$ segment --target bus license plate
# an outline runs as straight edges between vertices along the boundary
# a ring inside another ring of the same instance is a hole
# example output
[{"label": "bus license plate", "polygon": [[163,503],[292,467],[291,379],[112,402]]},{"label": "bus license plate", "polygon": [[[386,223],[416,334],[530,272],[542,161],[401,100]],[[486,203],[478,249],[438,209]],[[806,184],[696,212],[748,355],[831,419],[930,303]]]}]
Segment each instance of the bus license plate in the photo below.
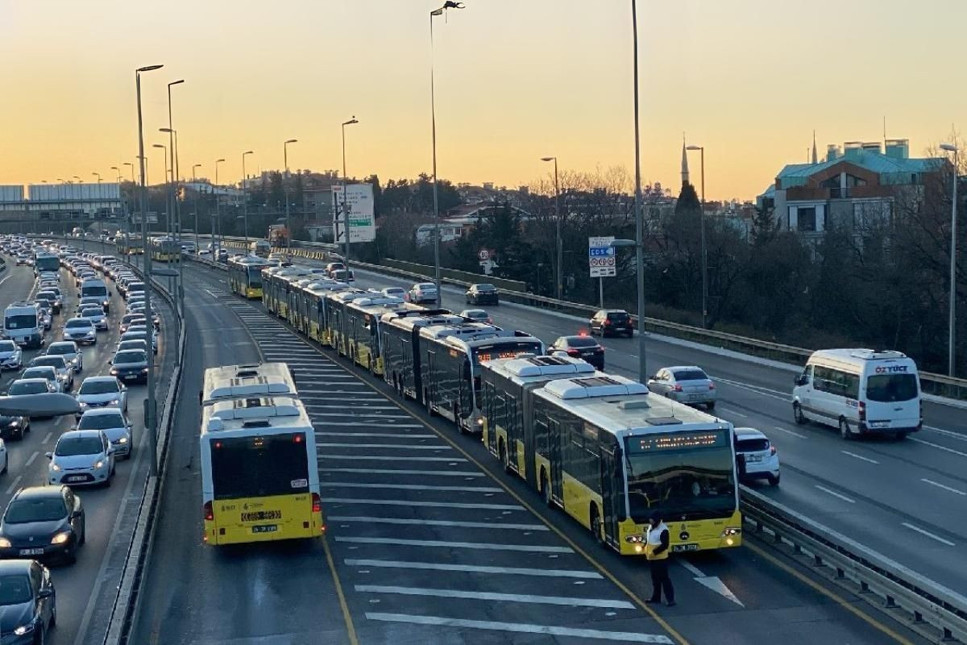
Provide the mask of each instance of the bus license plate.
[{"label": "bus license plate", "polygon": [[686,544],[672,545],[672,552],[678,552],[695,551],[699,550],[699,545],[696,543],[688,543]]},{"label": "bus license plate", "polygon": [[264,533],[275,532],[279,529],[277,525],[258,525],[252,527],[252,533]]}]

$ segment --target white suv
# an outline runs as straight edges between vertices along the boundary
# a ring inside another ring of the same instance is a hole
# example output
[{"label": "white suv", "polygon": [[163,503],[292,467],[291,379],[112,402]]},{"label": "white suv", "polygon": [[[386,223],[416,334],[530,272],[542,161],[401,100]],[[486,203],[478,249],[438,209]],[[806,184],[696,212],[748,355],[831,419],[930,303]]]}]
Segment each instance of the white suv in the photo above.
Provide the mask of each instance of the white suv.
[{"label": "white suv", "polygon": [[776,448],[770,441],[766,435],[757,429],[748,427],[736,427],[735,432],[735,450],[737,458],[743,457],[745,463],[744,472],[741,476],[743,480],[765,479],[773,486],[777,486],[780,482],[780,463]]}]

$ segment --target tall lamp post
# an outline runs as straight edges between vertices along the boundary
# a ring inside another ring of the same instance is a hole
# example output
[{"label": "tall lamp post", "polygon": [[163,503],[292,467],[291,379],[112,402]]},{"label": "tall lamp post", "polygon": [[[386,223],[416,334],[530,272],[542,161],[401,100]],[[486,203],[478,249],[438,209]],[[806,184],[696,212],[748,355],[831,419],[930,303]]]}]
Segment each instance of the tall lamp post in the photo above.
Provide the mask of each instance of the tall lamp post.
[{"label": "tall lamp post", "polygon": [[556,297],[559,301],[562,297],[563,287],[563,277],[562,273],[563,259],[563,253],[561,231],[560,194],[558,175],[558,161],[556,156],[551,157],[542,157],[541,160],[545,162],[553,161],[554,165],[555,207],[556,233]]},{"label": "tall lamp post", "polygon": [[942,150],[954,153],[953,172],[951,233],[949,310],[948,321],[948,376],[952,377],[956,375],[955,355],[956,325],[956,256],[957,234],[957,189],[959,169],[959,148],[954,144],[944,143],[940,145]]},{"label": "tall lamp post", "polygon": [[[164,171],[165,183],[169,185],[168,162],[168,148],[163,144],[153,144],[153,148],[159,148],[164,150]],[[166,229],[170,228],[169,226],[172,215],[171,211],[170,196],[170,191],[166,191]],[[147,247],[145,251],[147,254]]]},{"label": "tall lamp post", "polygon": [[245,243],[245,252],[247,253],[249,243],[247,213],[248,208],[247,199],[247,193],[246,186],[247,176],[245,168],[245,157],[248,155],[254,154],[254,150],[244,151],[241,157],[242,167],[242,184],[241,184],[243,208],[243,223]]},{"label": "tall lamp post", "polygon": [[701,260],[702,282],[702,327],[707,329],[708,301],[708,281],[705,213],[704,167],[704,146],[690,145],[685,148],[690,151],[700,151],[701,183],[701,205],[700,220],[701,242]]},{"label": "tall lamp post", "polygon": [[343,188],[342,193],[343,199],[342,210],[343,234],[345,239],[344,252],[344,262],[347,272],[347,280],[348,278],[350,252],[350,223],[347,193],[347,177],[346,160],[345,129],[347,125],[357,124],[358,120],[353,116],[351,119],[341,124],[342,138],[342,164]]},{"label": "tall lamp post", "polygon": [[[130,207],[131,213],[133,216],[134,206],[135,181],[134,168],[134,164],[131,162],[123,162],[123,166],[130,167],[132,188],[130,202],[131,202]],[[127,233],[130,235],[132,228],[131,224],[132,224],[131,220],[127,218],[126,222],[127,226]]]},{"label": "tall lamp post", "polygon": [[97,172],[92,172],[92,175],[97,177],[97,183],[101,183],[101,174]]},{"label": "tall lamp post", "polygon": [[290,209],[288,189],[288,180],[289,172],[287,158],[287,145],[298,142],[298,139],[290,139],[285,141],[283,145],[284,155],[284,176],[283,181],[285,204],[286,241],[286,248],[290,249],[292,245],[292,233],[290,223]]},{"label": "tall lamp post", "polygon": [[[212,250],[214,255],[216,252],[216,247],[220,253],[221,248],[216,246],[216,225],[220,236],[220,229],[221,225],[220,218],[220,202],[217,190],[219,185],[218,176],[218,164],[225,162],[225,158],[219,158],[214,162],[215,176],[215,182],[213,188],[213,194],[215,198],[215,209],[212,220],[212,228],[211,232],[212,238]],[[218,257],[213,257],[213,261],[218,261]]]},{"label": "tall lamp post", "polygon": [[198,214],[198,192],[196,181],[196,169],[203,166],[200,164],[194,164],[192,167],[192,180],[195,185],[194,196],[194,228],[195,254],[197,255],[200,250],[199,246],[198,231],[199,233]]},{"label": "tall lamp post", "polygon": [[[139,161],[140,169],[140,207],[142,222],[142,244],[144,249],[145,309],[145,316],[148,321],[152,321],[151,296],[151,255],[147,249],[146,203],[147,199],[142,110],[141,97],[141,73],[158,70],[164,65],[152,65],[136,69],[136,85],[138,124]],[[150,460],[150,476],[158,476],[156,424],[156,402],[154,388],[153,363],[148,369],[146,382],[147,396],[145,411],[145,425],[149,438]],[[149,360],[153,361],[151,350],[149,346]],[[149,336],[149,343],[154,341]]]},{"label": "tall lamp post", "polygon": [[640,383],[646,383],[648,378],[646,362],[645,323],[644,262],[644,243],[641,183],[640,136],[639,111],[639,79],[637,13],[636,0],[631,1],[633,36],[633,101],[635,144],[635,212],[636,234],[635,240],[636,254],[637,315],[638,321],[638,375]]},{"label": "tall lamp post", "polygon": [[[171,181],[170,188],[172,207],[172,213],[177,209],[175,202],[176,198],[175,193],[175,167],[176,145],[176,133],[173,127],[172,108],[172,96],[171,91],[173,86],[185,83],[184,79],[181,79],[167,83],[168,122],[168,128],[159,131],[169,133],[169,148],[171,151]],[[168,232],[170,236],[174,231],[172,216],[169,214],[168,227]]]},{"label": "tall lamp post", "polygon": [[[178,186],[180,177],[178,157],[178,140],[177,131],[170,128],[160,128],[159,132],[168,133],[173,137],[173,144],[171,160],[171,202],[174,215],[174,219],[170,220],[169,233],[175,240],[175,244],[178,249],[178,283],[177,298],[181,316],[184,317],[183,268],[181,244],[182,234],[181,236],[182,223],[180,203],[178,196],[179,192]],[[169,119],[170,117],[170,87],[169,83]]]},{"label": "tall lamp post", "polygon": [[439,216],[436,141],[435,101],[435,74],[433,50],[433,18],[443,15],[447,9],[464,9],[463,3],[450,0],[446,0],[440,8],[431,11],[429,15],[429,27],[431,62],[431,128],[432,150],[432,169],[433,183],[432,187],[434,218],[434,233],[433,237],[434,251],[434,278],[437,294],[437,305],[442,308],[443,298],[441,280],[440,251],[440,229]]}]

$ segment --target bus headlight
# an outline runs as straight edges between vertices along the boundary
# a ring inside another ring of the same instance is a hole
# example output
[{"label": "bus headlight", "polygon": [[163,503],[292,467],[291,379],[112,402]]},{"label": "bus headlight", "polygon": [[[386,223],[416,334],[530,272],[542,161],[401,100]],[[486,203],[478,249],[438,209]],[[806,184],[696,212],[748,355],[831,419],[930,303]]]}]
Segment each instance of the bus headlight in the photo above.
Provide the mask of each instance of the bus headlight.
[{"label": "bus headlight", "polygon": [[631,543],[636,543],[643,544],[645,541],[645,535],[629,535],[625,537],[626,542]]},{"label": "bus headlight", "polygon": [[741,528],[737,527],[726,527],[719,536],[725,538],[741,534]]}]

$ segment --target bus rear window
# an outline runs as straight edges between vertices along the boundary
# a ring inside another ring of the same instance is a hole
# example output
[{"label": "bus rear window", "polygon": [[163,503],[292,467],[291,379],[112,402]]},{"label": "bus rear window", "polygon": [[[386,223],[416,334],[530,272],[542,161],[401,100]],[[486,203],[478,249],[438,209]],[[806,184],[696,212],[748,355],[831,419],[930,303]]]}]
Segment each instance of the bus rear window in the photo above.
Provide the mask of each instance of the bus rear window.
[{"label": "bus rear window", "polygon": [[895,402],[908,401],[918,397],[919,393],[917,376],[913,374],[883,374],[870,376],[867,381],[866,396],[868,400],[878,402]]},{"label": "bus rear window", "polygon": [[280,435],[222,439],[216,437],[210,438],[212,476],[215,500],[304,493],[309,491],[308,479],[309,473],[308,458],[304,433],[290,433]]}]

